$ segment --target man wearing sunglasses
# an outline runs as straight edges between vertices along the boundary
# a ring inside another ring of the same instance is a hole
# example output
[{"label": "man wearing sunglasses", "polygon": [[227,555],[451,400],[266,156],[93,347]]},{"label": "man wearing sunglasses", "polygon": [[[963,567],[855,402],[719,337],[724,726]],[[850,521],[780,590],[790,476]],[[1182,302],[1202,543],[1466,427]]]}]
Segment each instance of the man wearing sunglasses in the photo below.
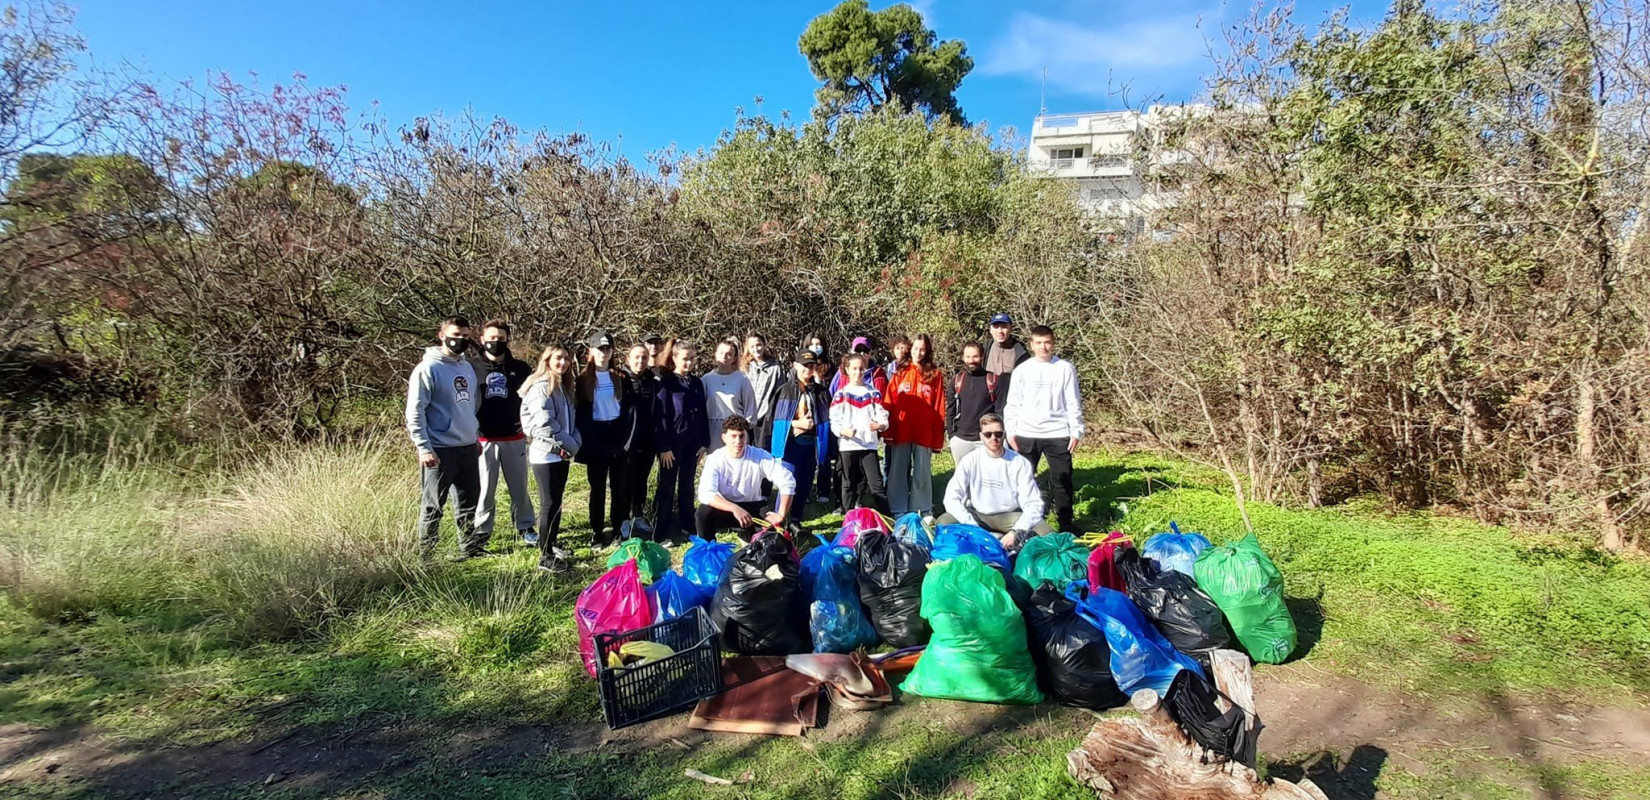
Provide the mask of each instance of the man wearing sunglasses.
[{"label": "man wearing sunglasses", "polygon": [[1044,505],[1030,461],[1007,447],[1003,417],[996,413],[986,413],[979,418],[980,437],[983,447],[968,453],[956,465],[954,474],[947,486],[943,503],[946,513],[937,520],[937,524],[961,523],[975,525],[997,534],[1006,549],[1015,551],[1029,538],[1052,530],[1044,520]]}]

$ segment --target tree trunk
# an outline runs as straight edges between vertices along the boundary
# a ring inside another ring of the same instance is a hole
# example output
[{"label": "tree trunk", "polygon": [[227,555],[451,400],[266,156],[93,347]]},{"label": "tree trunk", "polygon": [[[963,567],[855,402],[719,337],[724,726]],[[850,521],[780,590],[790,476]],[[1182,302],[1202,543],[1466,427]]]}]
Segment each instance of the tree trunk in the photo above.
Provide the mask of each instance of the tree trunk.
[{"label": "tree trunk", "polygon": [[[1262,781],[1252,767],[1234,762],[1217,762],[1181,730],[1164,709],[1155,690],[1136,691],[1129,704],[1137,717],[1102,720],[1094,725],[1077,749],[1067,753],[1068,773],[1081,784],[1095,791],[1099,797],[1145,800],[1328,800],[1312,782]],[[1216,679],[1224,693],[1253,716],[1252,688],[1249,658],[1233,651],[1218,651],[1214,656]]]}]

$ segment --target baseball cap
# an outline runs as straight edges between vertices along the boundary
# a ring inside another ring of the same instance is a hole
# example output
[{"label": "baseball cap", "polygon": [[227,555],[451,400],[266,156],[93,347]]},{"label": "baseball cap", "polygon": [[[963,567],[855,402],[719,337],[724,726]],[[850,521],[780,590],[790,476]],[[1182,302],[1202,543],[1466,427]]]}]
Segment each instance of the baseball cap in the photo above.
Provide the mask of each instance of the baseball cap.
[{"label": "baseball cap", "polygon": [[1000,312],[990,316],[989,324],[993,325],[1000,324],[1012,324],[1012,320],[1009,314]]},{"label": "baseball cap", "polygon": [[852,340],[850,350],[857,350],[863,346],[868,352],[871,348],[871,343],[868,337],[861,336],[855,338]]},{"label": "baseball cap", "polygon": [[613,343],[611,336],[605,332],[599,331],[592,334],[588,339],[587,344],[590,348],[611,347]]},{"label": "baseball cap", "polygon": [[646,333],[638,340],[643,343],[658,341],[662,343],[663,337],[657,333]]},{"label": "baseball cap", "polygon": [[805,350],[799,350],[794,359],[794,363],[801,365],[810,367],[817,363],[819,359],[813,354]]}]

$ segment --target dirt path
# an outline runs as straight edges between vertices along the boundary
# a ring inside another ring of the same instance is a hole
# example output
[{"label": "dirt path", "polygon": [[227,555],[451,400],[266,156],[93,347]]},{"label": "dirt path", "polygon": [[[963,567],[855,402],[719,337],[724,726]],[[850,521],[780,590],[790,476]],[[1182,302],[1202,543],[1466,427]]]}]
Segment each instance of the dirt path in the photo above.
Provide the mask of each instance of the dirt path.
[{"label": "dirt path", "polygon": [[[368,776],[390,778],[427,758],[438,757],[461,769],[485,772],[525,756],[555,750],[577,753],[605,747],[624,751],[690,745],[703,738],[678,717],[611,733],[598,723],[546,726],[457,726],[399,725],[362,729],[294,729],[264,740],[164,748],[128,743],[82,728],[43,729],[0,724],[0,795],[5,788],[68,789],[72,784],[110,796],[168,795],[185,787],[244,787],[265,784],[315,792],[347,790]],[[1412,773],[1423,773],[1443,756],[1465,749],[1536,764],[1564,764],[1582,757],[1650,768],[1650,708],[1591,707],[1490,697],[1442,702],[1410,698],[1300,665],[1265,670],[1257,677],[1257,701],[1266,724],[1260,746],[1280,775],[1313,777],[1336,800],[1365,800],[1376,797],[1373,780],[1388,761]],[[923,700],[872,715],[843,715],[809,737],[817,741],[849,740],[861,734],[874,717],[879,725],[896,725],[906,719],[930,722],[939,714],[958,724],[1001,711],[995,707]],[[1090,722],[1085,713],[1063,708],[1045,723],[1082,731]],[[1531,779],[1527,788],[1534,797],[1558,798],[1563,792]],[[442,742],[439,756],[432,753],[432,742]]]}]

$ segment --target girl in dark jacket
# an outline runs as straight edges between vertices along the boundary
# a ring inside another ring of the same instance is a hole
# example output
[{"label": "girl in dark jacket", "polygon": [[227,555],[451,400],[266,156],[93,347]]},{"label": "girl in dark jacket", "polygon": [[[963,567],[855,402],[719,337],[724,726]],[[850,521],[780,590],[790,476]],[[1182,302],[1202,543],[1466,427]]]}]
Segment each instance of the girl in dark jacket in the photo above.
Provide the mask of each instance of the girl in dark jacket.
[{"label": "girl in dark jacket", "polygon": [[685,543],[686,537],[682,528],[694,519],[695,469],[699,458],[709,447],[706,398],[702,382],[694,373],[697,351],[693,342],[676,342],[671,356],[674,371],[661,375],[653,402],[654,448],[658,454],[660,470],[654,507],[657,521],[656,536],[658,540]]},{"label": "girl in dark jacket", "polygon": [[[773,441],[762,442],[760,446],[781,458],[782,463],[796,478],[796,490],[792,505],[794,519],[807,518],[803,511],[811,494],[814,474],[817,467],[818,438],[829,417],[830,398],[823,386],[814,379],[814,367],[818,360],[809,352],[802,351],[795,358],[791,374],[779,391],[775,405]],[[784,442],[778,439],[781,427],[786,430]]]},{"label": "girl in dark jacket", "polygon": [[[617,527],[624,518],[625,509],[621,507],[624,497],[622,469],[626,434],[622,418],[624,380],[614,371],[610,370],[613,350],[610,334],[599,332],[589,337],[587,354],[587,365],[577,379],[575,408],[582,444],[576,460],[586,466],[589,486],[589,517],[592,533],[592,546],[600,548],[612,545],[617,537]],[[613,530],[607,528],[608,487],[612,487],[611,502]]]},{"label": "girl in dark jacket", "polygon": [[[644,520],[651,524],[651,514],[646,503],[646,492],[657,450],[654,445],[653,403],[660,383],[650,367],[650,354],[645,344],[635,344],[627,352],[621,397],[621,428],[623,464],[620,468],[622,493],[616,489],[615,520],[622,512],[628,521]],[[638,531],[632,530],[631,535],[637,535]]]},{"label": "girl in dark jacket", "polygon": [[[840,456],[836,437],[828,432],[828,422],[824,422],[826,429],[819,432],[816,466],[816,492],[818,497],[831,502],[840,496],[840,478],[837,464]],[[825,392],[828,401],[836,371],[834,367],[828,341],[820,332],[812,332],[802,338],[800,351],[813,356],[817,359],[813,367],[816,381]],[[800,508],[801,504],[793,501],[793,507]],[[836,513],[842,513],[843,509],[836,509]]]}]

